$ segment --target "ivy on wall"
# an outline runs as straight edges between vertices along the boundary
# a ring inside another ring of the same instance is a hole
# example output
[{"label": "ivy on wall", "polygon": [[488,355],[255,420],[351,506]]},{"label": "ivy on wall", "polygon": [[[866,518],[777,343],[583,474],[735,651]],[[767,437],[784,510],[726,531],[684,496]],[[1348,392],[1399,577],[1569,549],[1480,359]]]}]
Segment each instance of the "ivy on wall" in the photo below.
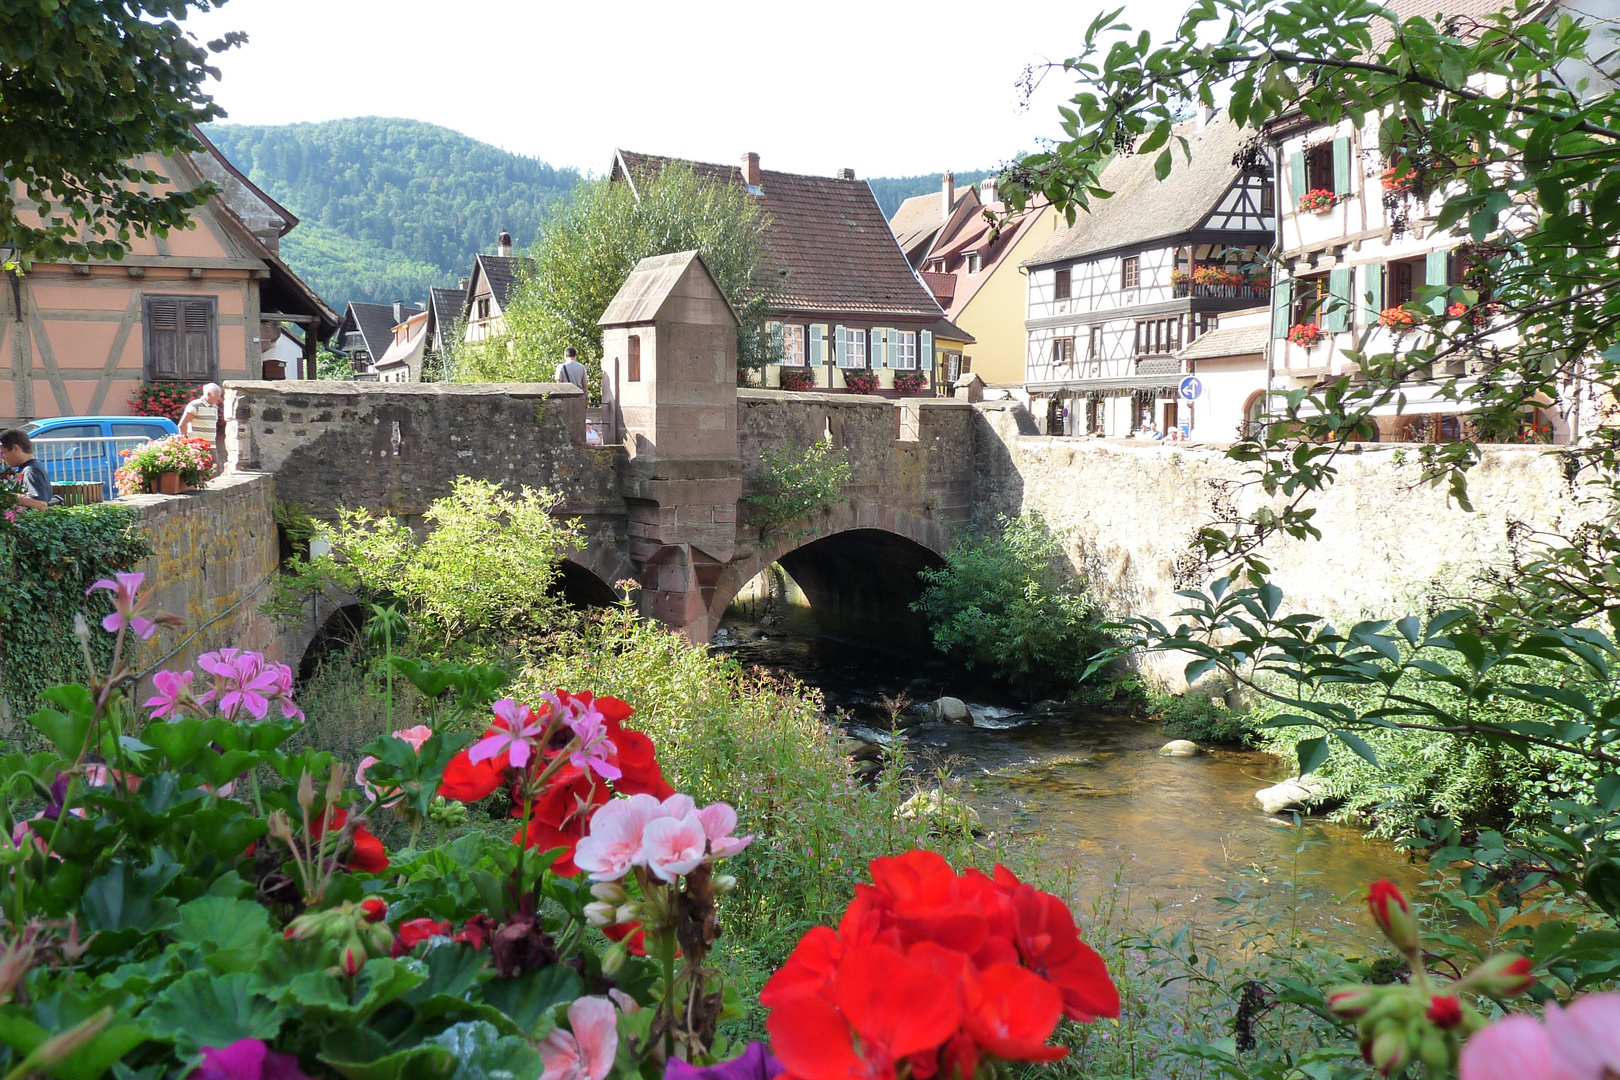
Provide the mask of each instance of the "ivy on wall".
[{"label": "ivy on wall", "polygon": [[[152,553],[148,536],[134,527],[135,513],[130,508],[103,504],[17,513],[15,525],[0,524],[0,644],[1,689],[14,717],[26,717],[39,707],[39,692],[58,683],[84,680],[84,662],[78,641],[73,635],[73,616],[81,611],[94,624],[111,610],[111,594],[101,589],[88,597],[85,592],[95,581],[116,572],[132,570]],[[103,669],[110,660],[111,635],[92,634],[92,648],[104,654],[97,658]]]}]

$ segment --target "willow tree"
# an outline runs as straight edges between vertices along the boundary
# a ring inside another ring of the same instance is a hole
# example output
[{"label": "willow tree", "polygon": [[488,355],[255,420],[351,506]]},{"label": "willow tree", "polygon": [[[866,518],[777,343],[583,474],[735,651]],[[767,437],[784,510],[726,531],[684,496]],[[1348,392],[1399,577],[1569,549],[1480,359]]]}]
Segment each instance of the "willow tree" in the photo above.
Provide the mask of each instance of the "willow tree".
[{"label": "willow tree", "polygon": [[739,365],[752,366],[760,360],[763,302],[756,284],[768,218],[740,186],[701,178],[689,167],[673,163],[637,179],[638,197],[629,184],[600,180],[582,184],[543,228],[504,312],[505,335],[458,345],[450,362],[457,381],[550,381],[566,347],[573,346],[589,370],[592,388],[600,387],[601,333],[596,323],[638,262],[645,257],[696,249],[744,320],[739,332]]},{"label": "willow tree", "polygon": [[205,81],[220,75],[207,59],[246,40],[236,32],[203,46],[195,42],[175,20],[222,6],[223,0],[0,0],[0,167],[7,182],[0,190],[0,249],[8,266],[26,267],[31,261],[123,257],[133,236],[160,235],[185,226],[190,212],[213,192],[209,184],[187,191],[153,191],[169,179],[146,166],[146,154],[201,151],[192,127],[225,115],[204,90]]}]

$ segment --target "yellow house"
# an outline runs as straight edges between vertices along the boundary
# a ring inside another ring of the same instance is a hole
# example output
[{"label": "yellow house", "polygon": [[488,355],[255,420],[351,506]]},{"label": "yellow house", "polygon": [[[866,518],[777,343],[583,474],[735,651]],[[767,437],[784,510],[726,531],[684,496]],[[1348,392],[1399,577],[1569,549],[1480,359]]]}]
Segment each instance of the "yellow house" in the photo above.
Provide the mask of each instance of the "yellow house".
[{"label": "yellow house", "polygon": [[[191,213],[192,228],[172,230],[167,237],[134,237],[124,260],[34,264],[27,273],[0,276],[0,422],[69,415],[124,414],[129,393],[146,381],[198,382],[262,378],[266,351],[274,346],[285,322],[304,329],[307,356],[337,327],[338,317],[279,257],[279,240],[298,220],[241,174],[204,138],[204,152],[168,157],[149,155],[144,165],[168,179],[157,192],[214,181],[220,192]],[[19,210],[34,212],[17,187]]]},{"label": "yellow house", "polygon": [[[938,378],[948,383],[971,370],[990,385],[1020,385],[1024,382],[1025,322],[1027,304],[1026,279],[1020,264],[1029,258],[1066,222],[1044,198],[1038,198],[1019,215],[1003,221],[1007,208],[997,197],[995,179],[982,180],[974,213],[953,212],[925,250],[913,253],[920,276],[945,311],[947,320],[974,340],[972,345],[939,341]],[[938,206],[942,197],[930,194],[906,201],[894,217],[898,223],[907,212],[907,205],[922,199]],[[952,200],[958,210],[968,200]]]}]

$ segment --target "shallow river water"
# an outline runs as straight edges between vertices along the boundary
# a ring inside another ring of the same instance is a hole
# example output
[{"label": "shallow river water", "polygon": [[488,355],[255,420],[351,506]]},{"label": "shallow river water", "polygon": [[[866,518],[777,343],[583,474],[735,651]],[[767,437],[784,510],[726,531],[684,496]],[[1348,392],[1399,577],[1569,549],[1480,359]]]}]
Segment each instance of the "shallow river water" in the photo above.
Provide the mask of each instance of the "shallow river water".
[{"label": "shallow river water", "polygon": [[1063,707],[1035,713],[929,658],[900,659],[816,636],[811,630],[767,632],[748,622],[728,621],[717,646],[742,661],[786,672],[823,691],[829,714],[843,714],[846,729],[870,740],[890,737],[881,695],[927,701],[944,692],[965,699],[975,715],[974,726],[927,723],[904,733],[913,768],[920,776],[948,770],[979,814],[988,833],[1036,842],[1047,870],[1073,876],[1073,896],[1082,903],[1126,900],[1137,919],[1215,926],[1233,911],[1216,899],[1239,888],[1260,896],[1279,895],[1296,886],[1314,893],[1303,922],[1371,931],[1356,893],[1380,875],[1410,886],[1423,876],[1390,843],[1364,839],[1355,828],[1313,820],[1299,824],[1263,814],[1253,792],[1289,775],[1290,770],[1268,754],[1220,749],[1187,759],[1159,755],[1166,738],[1158,723]]}]

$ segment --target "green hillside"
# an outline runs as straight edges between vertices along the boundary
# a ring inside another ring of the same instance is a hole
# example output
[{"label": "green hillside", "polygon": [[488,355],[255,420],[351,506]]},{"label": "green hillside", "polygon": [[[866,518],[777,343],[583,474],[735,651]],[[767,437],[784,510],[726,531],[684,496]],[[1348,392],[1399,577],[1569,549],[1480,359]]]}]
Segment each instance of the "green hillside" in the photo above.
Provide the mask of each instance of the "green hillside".
[{"label": "green hillside", "polygon": [[[871,178],[868,182],[885,217],[891,218],[905,199],[919,195],[940,192],[943,176],[942,171],[930,174],[889,178]],[[983,178],[996,175],[996,170],[953,170],[958,189],[963,189]]]},{"label": "green hillside", "polygon": [[443,127],[405,119],[366,117],[336,121],[273,126],[214,124],[205,130],[223,153],[254,182],[300,217],[302,223],[284,240],[283,257],[331,304],[340,311],[347,301],[425,300],[430,285],[454,285],[457,277],[468,273],[475,253],[492,251],[497,234],[504,226],[521,246],[532,242],[547,211],[578,181],[579,172],[508,152]]}]

